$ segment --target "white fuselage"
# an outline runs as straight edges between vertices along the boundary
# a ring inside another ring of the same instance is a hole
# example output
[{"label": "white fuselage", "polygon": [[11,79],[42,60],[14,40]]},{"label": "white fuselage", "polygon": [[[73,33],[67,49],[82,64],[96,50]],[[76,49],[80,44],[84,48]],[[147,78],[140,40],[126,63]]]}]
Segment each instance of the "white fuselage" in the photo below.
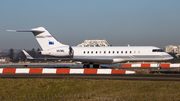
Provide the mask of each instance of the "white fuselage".
[{"label": "white fuselage", "polygon": [[[119,46],[113,47],[115,46],[105,47],[82,47],[72,46],[73,53],[72,58],[77,59],[82,59],[78,61],[81,61],[87,63],[89,62],[105,64],[108,63],[117,63],[127,61],[160,61],[172,59],[173,57],[167,53],[161,50],[160,48],[152,46]],[[61,47],[60,49],[63,51],[57,51],[59,48],[57,48],[49,51],[51,51],[57,52],[53,54],[45,54],[48,55],[58,57],[65,57],[61,55],[65,53],[65,52]],[[100,60],[105,59],[109,59],[114,60],[110,62],[104,61],[105,62],[99,61],[90,61],[95,59]],[[69,54],[69,51],[67,51],[66,54]],[[86,60],[83,60],[84,59]]]},{"label": "white fuselage", "polygon": [[154,49],[158,50],[159,49],[158,47],[148,46],[129,46],[131,47],[125,46],[118,46],[116,47],[72,47],[74,51],[74,57],[85,57],[90,58],[94,57],[99,58],[107,58],[111,59],[118,58],[116,59],[120,58],[124,60],[125,61],[155,61],[159,60],[159,61],[163,60],[167,60],[172,59],[172,56],[171,56],[165,52],[153,51]]}]

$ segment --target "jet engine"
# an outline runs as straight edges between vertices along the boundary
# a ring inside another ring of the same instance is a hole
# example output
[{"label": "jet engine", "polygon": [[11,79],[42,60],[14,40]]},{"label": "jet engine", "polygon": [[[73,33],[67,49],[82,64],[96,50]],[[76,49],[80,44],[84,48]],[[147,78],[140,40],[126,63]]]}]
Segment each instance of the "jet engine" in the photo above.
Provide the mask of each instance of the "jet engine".
[{"label": "jet engine", "polygon": [[64,57],[73,56],[73,51],[72,47],[66,46],[65,47],[61,47],[53,49],[52,49],[45,51],[40,51],[39,53],[42,55],[46,55],[60,57]]}]

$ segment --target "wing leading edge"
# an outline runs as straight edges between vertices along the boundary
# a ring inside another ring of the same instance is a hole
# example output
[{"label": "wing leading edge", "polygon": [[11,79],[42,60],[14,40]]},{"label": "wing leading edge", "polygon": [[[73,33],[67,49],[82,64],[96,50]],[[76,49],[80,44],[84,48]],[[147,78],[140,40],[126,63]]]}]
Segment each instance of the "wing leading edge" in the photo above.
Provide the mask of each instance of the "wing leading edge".
[{"label": "wing leading edge", "polygon": [[25,50],[22,50],[25,55],[26,55],[27,59],[32,59],[39,60],[37,59],[42,60],[54,60],[69,61],[79,62],[86,63],[103,63],[101,64],[115,63],[125,61],[123,59],[119,58],[111,59],[110,57],[109,59],[105,58],[89,58],[91,57],[87,58],[34,58],[28,54]]}]

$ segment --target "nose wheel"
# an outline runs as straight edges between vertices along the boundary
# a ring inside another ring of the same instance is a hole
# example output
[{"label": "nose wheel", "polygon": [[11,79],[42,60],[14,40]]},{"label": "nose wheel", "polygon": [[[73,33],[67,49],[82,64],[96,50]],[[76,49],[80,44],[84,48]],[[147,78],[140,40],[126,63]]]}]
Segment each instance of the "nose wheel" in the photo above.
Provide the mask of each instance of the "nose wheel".
[{"label": "nose wheel", "polygon": [[[90,64],[85,64],[84,63],[83,68],[90,68]],[[100,65],[99,64],[95,64],[94,63],[93,68],[99,68]]]},{"label": "nose wheel", "polygon": [[161,69],[161,62],[159,62],[158,65],[158,69]]}]

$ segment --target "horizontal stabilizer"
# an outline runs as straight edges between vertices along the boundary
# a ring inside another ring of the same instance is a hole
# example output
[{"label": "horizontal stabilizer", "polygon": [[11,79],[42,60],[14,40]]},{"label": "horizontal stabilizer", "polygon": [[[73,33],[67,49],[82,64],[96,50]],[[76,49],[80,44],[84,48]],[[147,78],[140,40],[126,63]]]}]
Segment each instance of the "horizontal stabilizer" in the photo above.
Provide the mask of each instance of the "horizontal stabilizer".
[{"label": "horizontal stabilizer", "polygon": [[41,27],[37,27],[39,28],[29,29],[22,29],[12,30],[8,30],[6,31],[15,32],[44,32],[45,30],[45,28]]}]

